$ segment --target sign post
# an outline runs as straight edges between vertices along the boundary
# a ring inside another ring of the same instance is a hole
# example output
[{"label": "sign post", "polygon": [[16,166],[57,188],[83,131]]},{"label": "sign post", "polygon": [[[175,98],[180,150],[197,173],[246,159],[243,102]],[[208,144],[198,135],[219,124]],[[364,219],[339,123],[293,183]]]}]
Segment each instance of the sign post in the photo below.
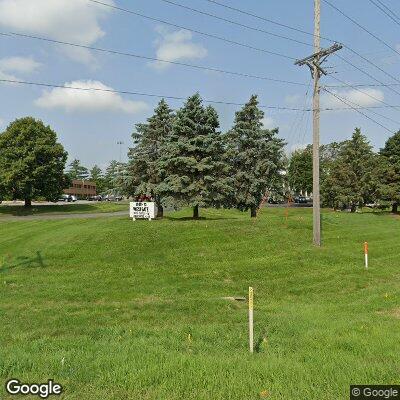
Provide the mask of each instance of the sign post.
[{"label": "sign post", "polygon": [[365,263],[365,268],[368,269],[368,242],[364,242],[364,247]]},{"label": "sign post", "polygon": [[253,288],[249,286],[249,347],[250,353],[253,353],[254,345],[254,340],[253,321],[253,303],[254,297]]},{"label": "sign post", "polygon": [[130,202],[130,217],[134,221],[137,219],[148,219],[149,221],[155,218],[156,212],[156,207],[154,202],[148,202],[144,201],[146,202]]}]

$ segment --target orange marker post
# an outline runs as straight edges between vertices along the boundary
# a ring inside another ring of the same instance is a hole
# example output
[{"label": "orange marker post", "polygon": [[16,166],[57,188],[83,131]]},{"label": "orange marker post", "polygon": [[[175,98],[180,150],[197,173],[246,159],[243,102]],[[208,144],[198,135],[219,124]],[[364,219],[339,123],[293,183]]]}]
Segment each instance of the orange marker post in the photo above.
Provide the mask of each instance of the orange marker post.
[{"label": "orange marker post", "polygon": [[368,269],[368,242],[364,242],[364,247],[365,263],[365,268]]}]

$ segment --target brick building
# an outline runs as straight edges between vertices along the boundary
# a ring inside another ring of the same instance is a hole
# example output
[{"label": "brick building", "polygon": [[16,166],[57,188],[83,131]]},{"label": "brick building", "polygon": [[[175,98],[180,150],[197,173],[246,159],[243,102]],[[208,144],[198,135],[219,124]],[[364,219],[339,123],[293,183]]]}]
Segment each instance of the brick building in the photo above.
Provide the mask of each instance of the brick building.
[{"label": "brick building", "polygon": [[96,183],[91,181],[81,180],[72,180],[72,184],[69,188],[64,190],[65,195],[66,194],[73,195],[80,199],[86,199],[88,198],[96,195]]}]

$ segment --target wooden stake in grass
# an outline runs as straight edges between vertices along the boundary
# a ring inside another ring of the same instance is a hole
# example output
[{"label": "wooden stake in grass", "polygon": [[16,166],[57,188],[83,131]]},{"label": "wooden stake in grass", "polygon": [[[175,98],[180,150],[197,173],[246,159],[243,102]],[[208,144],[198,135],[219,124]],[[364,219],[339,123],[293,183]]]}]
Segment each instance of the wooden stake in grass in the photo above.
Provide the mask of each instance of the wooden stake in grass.
[{"label": "wooden stake in grass", "polygon": [[365,268],[368,269],[368,242],[364,242],[364,247],[365,263]]},{"label": "wooden stake in grass", "polygon": [[253,322],[253,302],[254,296],[252,287],[249,287],[249,348],[251,353],[253,353],[254,345],[254,341]]}]

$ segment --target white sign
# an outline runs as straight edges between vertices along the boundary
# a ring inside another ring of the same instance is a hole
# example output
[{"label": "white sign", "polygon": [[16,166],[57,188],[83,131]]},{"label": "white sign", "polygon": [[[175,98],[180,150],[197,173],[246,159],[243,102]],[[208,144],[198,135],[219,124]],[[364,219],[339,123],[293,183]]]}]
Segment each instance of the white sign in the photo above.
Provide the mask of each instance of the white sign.
[{"label": "white sign", "polygon": [[154,202],[130,202],[130,216],[133,220],[140,219],[146,219],[150,220],[155,218],[156,211],[156,207]]}]

